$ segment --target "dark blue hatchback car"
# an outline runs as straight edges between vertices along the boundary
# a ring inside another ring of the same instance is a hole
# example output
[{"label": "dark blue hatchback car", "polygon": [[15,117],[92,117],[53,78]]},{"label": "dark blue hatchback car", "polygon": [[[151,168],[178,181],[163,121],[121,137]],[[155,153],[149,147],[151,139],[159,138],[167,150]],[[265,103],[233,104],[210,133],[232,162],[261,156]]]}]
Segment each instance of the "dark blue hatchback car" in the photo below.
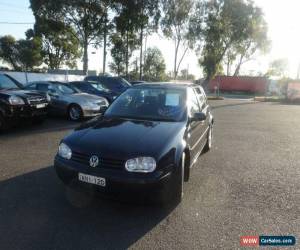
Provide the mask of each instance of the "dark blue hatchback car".
[{"label": "dark blue hatchback car", "polygon": [[84,79],[85,81],[101,83],[106,88],[113,92],[118,94],[119,95],[131,87],[131,84],[127,81],[124,79],[120,77],[104,76],[88,76]]},{"label": "dark blue hatchback car", "polygon": [[103,84],[97,82],[79,81],[76,81],[68,83],[74,88],[80,91],[81,92],[95,95],[106,98],[109,103],[111,103],[117,98],[119,94],[106,88]]}]

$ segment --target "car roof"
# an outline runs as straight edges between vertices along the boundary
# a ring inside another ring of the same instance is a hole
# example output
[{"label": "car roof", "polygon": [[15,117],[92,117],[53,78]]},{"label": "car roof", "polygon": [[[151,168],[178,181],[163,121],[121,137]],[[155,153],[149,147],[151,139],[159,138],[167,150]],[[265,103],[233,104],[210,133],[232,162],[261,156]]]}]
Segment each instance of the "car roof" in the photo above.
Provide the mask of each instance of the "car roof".
[{"label": "car roof", "polygon": [[40,84],[38,83],[43,84],[68,84],[68,83],[56,81],[31,81],[33,82],[29,82],[28,85],[35,84]]},{"label": "car roof", "polygon": [[182,83],[164,82],[157,82],[153,83],[149,82],[150,83],[143,83],[132,86],[132,88],[138,88],[142,87],[149,88],[155,88],[159,87],[166,88],[181,88],[183,89],[189,87],[197,87],[201,86],[193,83],[185,82],[187,83]]}]

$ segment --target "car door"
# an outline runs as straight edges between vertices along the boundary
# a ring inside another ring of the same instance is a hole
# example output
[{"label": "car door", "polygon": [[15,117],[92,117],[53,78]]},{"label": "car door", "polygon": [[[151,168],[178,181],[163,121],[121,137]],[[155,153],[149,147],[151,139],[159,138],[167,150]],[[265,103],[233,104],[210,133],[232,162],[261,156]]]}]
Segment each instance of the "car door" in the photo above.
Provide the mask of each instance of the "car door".
[{"label": "car door", "polygon": [[209,115],[210,111],[209,106],[208,104],[206,95],[202,87],[200,86],[198,87],[196,87],[195,90],[200,106],[201,112],[203,112],[205,114],[207,118],[204,125],[205,125],[205,131],[208,131],[209,123]]},{"label": "car door", "polygon": [[193,88],[188,88],[188,97],[187,95],[188,105],[189,117],[190,121],[189,120],[188,135],[188,142],[190,146],[192,163],[196,159],[203,147],[203,143],[204,123],[201,121],[192,121],[190,118],[195,114],[195,113],[199,113],[201,110],[199,102],[195,92]]}]

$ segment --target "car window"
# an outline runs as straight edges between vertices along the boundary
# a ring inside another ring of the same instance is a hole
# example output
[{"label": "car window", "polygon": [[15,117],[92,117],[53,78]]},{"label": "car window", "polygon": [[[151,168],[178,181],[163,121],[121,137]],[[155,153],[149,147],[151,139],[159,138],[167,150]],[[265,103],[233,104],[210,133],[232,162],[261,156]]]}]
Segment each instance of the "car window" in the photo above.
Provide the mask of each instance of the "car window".
[{"label": "car window", "polygon": [[111,87],[120,88],[127,88],[131,86],[129,82],[128,82],[122,78],[108,77],[102,77],[104,78],[100,78],[100,82],[106,86],[106,87],[110,87],[111,85]]},{"label": "car window", "polygon": [[188,105],[189,115],[192,116],[196,113],[200,112],[201,110],[199,104],[198,99],[193,89],[189,88],[188,91]]},{"label": "car window", "polygon": [[4,75],[0,75],[0,89],[19,89],[19,87],[8,77]]},{"label": "car window", "polygon": [[72,88],[63,84],[57,84],[56,87],[60,93],[65,94],[72,94],[76,93],[75,89]]},{"label": "car window", "polygon": [[48,92],[49,90],[49,84],[43,83],[39,83],[37,84],[36,85],[36,89],[39,91],[44,92]]},{"label": "car window", "polygon": [[206,103],[206,98],[202,91],[201,91],[200,87],[197,87],[193,89],[195,90],[199,103],[201,108],[205,108],[204,107]]},{"label": "car window", "polygon": [[182,120],[186,111],[186,100],[185,91],[182,89],[154,88],[145,89],[141,88],[135,88],[133,89],[129,89],[118,98],[109,108],[105,114],[106,116],[121,117],[145,120],[159,120],[178,121]]},{"label": "car window", "polygon": [[37,88],[36,84],[31,84],[25,87],[27,88],[25,89],[36,90],[36,86]]}]

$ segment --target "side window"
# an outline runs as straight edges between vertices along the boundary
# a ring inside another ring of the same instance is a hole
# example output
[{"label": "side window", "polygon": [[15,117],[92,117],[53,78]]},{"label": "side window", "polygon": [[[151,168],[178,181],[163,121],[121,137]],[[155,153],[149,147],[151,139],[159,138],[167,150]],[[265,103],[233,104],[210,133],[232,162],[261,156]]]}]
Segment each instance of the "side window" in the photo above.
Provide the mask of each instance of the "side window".
[{"label": "side window", "polygon": [[36,90],[36,84],[32,84],[27,87],[26,88],[30,90]]},{"label": "side window", "polygon": [[199,101],[201,108],[201,109],[205,107],[206,101],[206,97],[204,91],[200,88],[202,87],[197,87],[196,86],[195,91],[197,95],[197,97]]},{"label": "side window", "polygon": [[192,116],[196,113],[200,112],[200,108],[198,100],[196,95],[193,89],[189,88],[188,91],[188,101],[189,115]]}]

